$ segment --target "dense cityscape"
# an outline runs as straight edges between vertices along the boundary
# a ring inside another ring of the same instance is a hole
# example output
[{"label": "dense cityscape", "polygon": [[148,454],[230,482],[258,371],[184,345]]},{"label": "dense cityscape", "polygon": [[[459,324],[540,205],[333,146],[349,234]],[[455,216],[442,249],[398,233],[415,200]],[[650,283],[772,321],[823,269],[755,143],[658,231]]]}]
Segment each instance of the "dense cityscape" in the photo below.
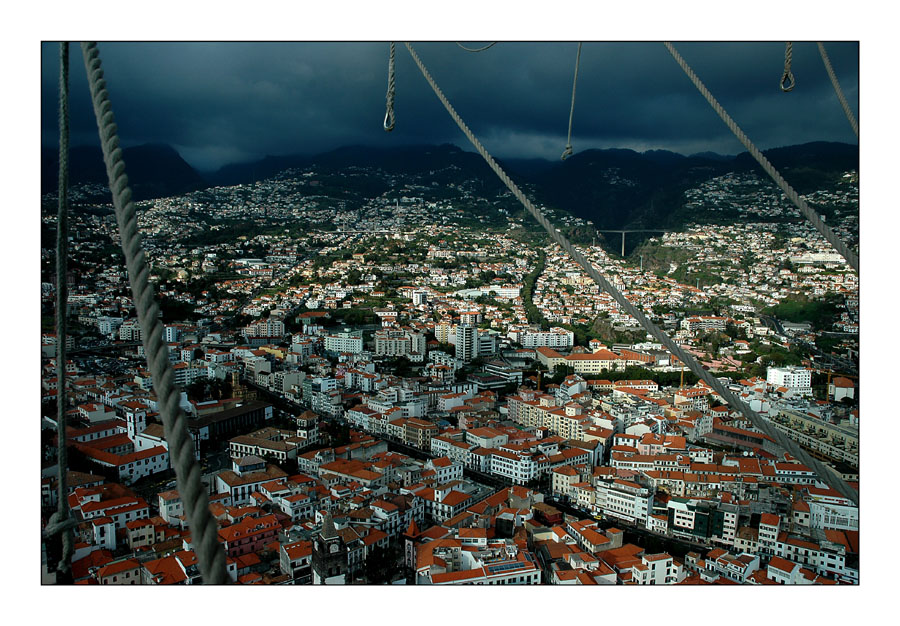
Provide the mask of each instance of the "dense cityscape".
[{"label": "dense cityscape", "polygon": [[[752,424],[651,336],[535,225],[509,193],[485,193],[477,180],[438,186],[425,178],[352,167],[338,176],[312,167],[287,169],[265,180],[138,202],[139,225],[158,296],[165,343],[231,582],[241,584],[550,585],[859,584],[859,508]],[[752,173],[729,173],[685,190],[682,201],[696,219],[620,250],[619,235],[599,233],[584,219],[548,206],[543,211],[609,281],[746,404],[858,491],[859,481],[859,277],[768,180]],[[66,391],[57,388],[54,326],[56,197],[42,199],[41,438],[42,527],[57,508],[56,403],[66,401],[68,503],[77,521],[70,576],[75,584],[172,585],[202,581],[149,370],[111,208],[90,185],[74,185],[71,191]],[[846,170],[828,187],[804,195],[844,240],[859,245],[858,172]],[[55,582],[49,541],[42,535],[42,583]],[[375,176],[384,179],[389,192],[345,194]],[[717,215],[741,215],[723,226]]]}]

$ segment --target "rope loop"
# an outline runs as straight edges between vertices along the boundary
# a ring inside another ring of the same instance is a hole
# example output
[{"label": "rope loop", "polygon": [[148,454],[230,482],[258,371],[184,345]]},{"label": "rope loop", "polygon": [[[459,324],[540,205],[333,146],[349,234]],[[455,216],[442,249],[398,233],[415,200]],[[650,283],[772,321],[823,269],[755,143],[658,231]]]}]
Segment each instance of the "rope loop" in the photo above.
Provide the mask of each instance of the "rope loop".
[{"label": "rope loop", "polygon": [[493,42],[487,45],[480,48],[475,49],[464,46],[460,43],[456,41],[456,45],[462,49],[468,52],[482,52],[494,46],[500,42]]},{"label": "rope loop", "polygon": [[68,512],[64,515],[57,511],[52,514],[45,528],[45,531],[48,537],[50,537],[77,526],[77,522]]},{"label": "rope loop", "polygon": [[783,76],[780,84],[783,92],[789,92],[793,90],[795,86],[795,81],[792,72],[786,72]]},{"label": "rope loop", "polygon": [[784,71],[780,85],[783,92],[789,92],[794,89],[795,85],[794,75],[791,70],[792,58],[792,42],[786,42],[784,67]]}]

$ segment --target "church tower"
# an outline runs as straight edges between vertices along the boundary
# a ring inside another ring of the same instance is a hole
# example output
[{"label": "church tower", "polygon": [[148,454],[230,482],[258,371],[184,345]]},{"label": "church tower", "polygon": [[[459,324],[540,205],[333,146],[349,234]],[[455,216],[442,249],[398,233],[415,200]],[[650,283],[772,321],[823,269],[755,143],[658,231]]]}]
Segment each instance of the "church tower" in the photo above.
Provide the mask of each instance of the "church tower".
[{"label": "church tower", "polygon": [[141,404],[136,402],[126,402],[121,404],[125,410],[127,433],[128,438],[135,444],[136,437],[144,431],[147,425],[146,420],[147,408]]},{"label": "church tower", "polygon": [[244,400],[257,400],[257,394],[256,389],[248,388],[241,383],[239,375],[236,371],[231,373],[232,396]]},{"label": "church tower", "polygon": [[414,517],[403,535],[404,545],[404,565],[407,570],[408,582],[414,583],[413,577],[416,570],[417,562],[417,548],[420,543],[419,538],[421,533],[417,526]]},{"label": "church tower", "polygon": [[347,549],[341,536],[336,529],[331,514],[327,513],[324,520],[322,530],[313,543],[312,560],[313,584],[345,584],[348,565]]}]

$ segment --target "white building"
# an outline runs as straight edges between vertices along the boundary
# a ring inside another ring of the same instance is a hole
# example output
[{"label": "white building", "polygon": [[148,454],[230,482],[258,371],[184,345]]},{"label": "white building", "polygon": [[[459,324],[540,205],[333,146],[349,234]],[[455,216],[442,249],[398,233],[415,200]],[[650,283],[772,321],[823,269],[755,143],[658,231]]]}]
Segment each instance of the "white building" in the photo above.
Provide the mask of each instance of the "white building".
[{"label": "white building", "polygon": [[636,483],[620,479],[615,479],[611,481],[597,481],[595,488],[595,506],[604,516],[613,517],[645,526],[652,509],[653,494],[646,488]]},{"label": "white building", "polygon": [[435,326],[435,335],[436,339],[439,343],[446,344],[450,342],[451,332],[453,328],[448,321],[443,321]]},{"label": "white building", "polygon": [[785,387],[790,391],[804,395],[812,395],[811,382],[811,371],[806,369],[788,366],[779,368],[770,366],[767,370],[767,384],[774,388]]},{"label": "white building", "polygon": [[465,362],[472,361],[478,354],[478,329],[474,326],[463,324],[459,324],[456,330],[456,357]]},{"label": "white building", "polygon": [[142,333],[141,328],[136,319],[131,319],[123,322],[119,327],[118,331],[120,340],[127,341],[141,341],[142,337]]},{"label": "white building", "polygon": [[124,321],[124,319],[120,317],[101,316],[97,318],[98,329],[101,334],[107,336],[114,336]]},{"label": "white building", "polygon": [[558,327],[554,327],[547,331],[524,331],[516,333],[510,333],[511,339],[513,334],[517,335],[515,339],[526,348],[546,347],[557,348],[571,348],[574,344],[574,332]]},{"label": "white building", "polygon": [[346,332],[331,335],[326,335],[324,339],[325,350],[330,352],[360,354],[363,350],[363,338],[358,334]]},{"label": "white building", "polygon": [[251,324],[245,328],[244,335],[248,337],[283,337],[285,333],[285,329],[283,321],[270,318]]},{"label": "white building", "polygon": [[674,562],[672,555],[664,553],[658,554],[642,555],[640,564],[632,566],[632,580],[639,585],[663,585],[674,584],[684,579],[683,566]]}]

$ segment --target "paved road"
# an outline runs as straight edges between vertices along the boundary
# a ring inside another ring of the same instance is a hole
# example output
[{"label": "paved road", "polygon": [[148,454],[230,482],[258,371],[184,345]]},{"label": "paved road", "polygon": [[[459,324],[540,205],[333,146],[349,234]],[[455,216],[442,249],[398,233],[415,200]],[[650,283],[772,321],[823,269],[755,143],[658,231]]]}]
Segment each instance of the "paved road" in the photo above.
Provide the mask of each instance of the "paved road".
[{"label": "paved road", "polygon": [[805,349],[810,352],[811,356],[825,362],[831,368],[835,367],[853,374],[858,374],[858,365],[846,359],[825,353],[816,346],[807,342],[788,335],[778,319],[767,315],[760,315],[760,319],[769,327],[773,329],[775,333],[791,342],[798,344]]},{"label": "paved road", "polygon": [[277,409],[284,411],[293,415],[297,415],[306,410],[303,406],[268,390],[267,388],[260,386],[249,380],[245,379],[240,382],[246,386],[251,388],[257,391],[260,398],[271,404]]}]

